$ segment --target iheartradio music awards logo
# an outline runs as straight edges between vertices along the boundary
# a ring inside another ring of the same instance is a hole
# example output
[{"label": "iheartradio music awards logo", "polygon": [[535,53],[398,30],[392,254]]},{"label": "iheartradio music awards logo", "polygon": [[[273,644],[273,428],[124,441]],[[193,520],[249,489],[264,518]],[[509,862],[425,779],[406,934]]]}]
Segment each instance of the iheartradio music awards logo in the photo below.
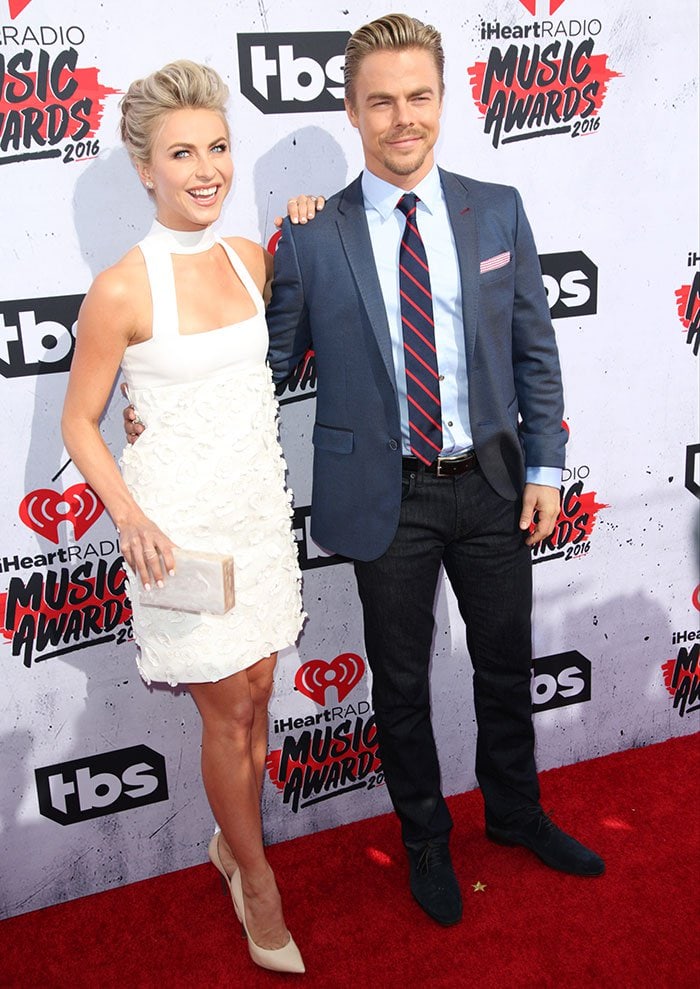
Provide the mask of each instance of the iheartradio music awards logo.
[{"label": "iheartradio music awards logo", "polygon": [[19,507],[19,517],[26,526],[58,546],[59,540],[59,525],[64,521],[71,522],[76,540],[81,538],[104,511],[104,506],[93,490],[85,482],[74,485],[62,493],[49,489],[38,489],[25,496]]},{"label": "iheartradio music awards logo", "polygon": [[[700,630],[684,629],[673,633],[672,644],[679,647],[676,657],[668,660],[661,665],[665,687],[673,701],[673,708],[678,711],[680,718],[700,710]],[[700,612],[700,584],[691,593],[691,602],[696,611]]]},{"label": "iheartradio music awards logo", "polygon": [[310,399],[316,397],[316,385],[317,377],[315,351],[309,350],[291,374],[281,386],[277,386],[277,398],[280,406]]},{"label": "iheartradio music awards logo", "polygon": [[[365,672],[365,663],[359,655],[349,652],[338,655],[330,662],[316,658],[301,666],[295,676],[295,688],[323,709],[317,713],[304,716],[276,718],[273,725],[273,733],[284,736],[280,747],[271,750],[266,761],[266,767],[270,778],[293,813],[328,799],[362,789],[370,790],[384,784],[384,778],[378,753],[375,719],[368,702],[364,700],[353,704],[346,704],[348,696],[362,680]],[[331,691],[339,703],[331,707],[325,707]]]},{"label": "iheartradio music awards logo", "polygon": [[[48,487],[32,491],[23,498],[18,509],[19,518],[26,527],[56,548],[40,553],[0,557],[0,572],[10,577],[5,590],[0,592],[0,636],[10,645],[12,657],[20,657],[25,667],[103,643],[112,642],[123,643],[132,640],[131,609],[126,593],[123,560],[116,541],[109,539],[84,543],[80,542],[104,512],[104,505],[86,483],[77,483],[62,493]],[[66,537],[72,534],[75,544],[66,543]]]},{"label": "iheartradio music awards logo", "polygon": [[[685,333],[685,343],[692,347],[693,353],[697,356],[700,350],[700,268],[695,273],[691,284],[684,284],[675,292],[678,317]],[[688,251],[687,267],[696,267],[700,261],[700,253],[693,251]]]},{"label": "iheartradio music awards logo", "polygon": [[28,5],[32,0],[8,0],[9,14],[12,19],[16,18]]},{"label": "iheartradio music awards logo", "polygon": [[467,69],[474,102],[484,122],[484,133],[490,136],[494,147],[538,137],[564,135],[576,138],[596,133],[601,125],[601,110],[607,96],[608,82],[622,74],[608,67],[608,55],[597,51],[598,38],[602,30],[601,20],[551,19],[566,0],[549,0],[548,4],[536,0],[519,0],[533,17],[544,12],[544,19],[528,23],[505,24],[498,20],[482,18],[478,29],[480,42],[495,42],[483,60],[478,60]]},{"label": "iheartradio music awards logo", "polygon": [[[564,468],[562,485],[560,493],[561,499],[560,512],[552,534],[532,548],[533,564],[559,559],[568,560],[579,559],[589,554],[591,547],[591,537],[596,524],[599,511],[610,506],[597,500],[597,491],[588,489],[591,470],[587,464]],[[564,422],[564,428],[569,429],[568,425]]]},{"label": "iheartradio music awards logo", "polygon": [[[57,157],[66,163],[97,157],[100,149],[98,135],[106,97],[121,92],[100,83],[98,67],[82,65],[78,48],[85,43],[85,31],[79,26],[24,25],[20,24],[0,25],[3,73],[0,77],[0,165]],[[8,0],[9,15],[14,22],[32,0]]]}]

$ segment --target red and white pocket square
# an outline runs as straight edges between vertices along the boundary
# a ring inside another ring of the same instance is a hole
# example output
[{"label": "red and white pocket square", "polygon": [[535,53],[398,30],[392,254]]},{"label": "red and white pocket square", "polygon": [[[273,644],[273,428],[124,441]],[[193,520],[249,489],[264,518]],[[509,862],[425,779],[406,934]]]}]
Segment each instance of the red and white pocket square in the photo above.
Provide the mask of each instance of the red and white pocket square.
[{"label": "red and white pocket square", "polygon": [[482,274],[505,266],[511,261],[511,254],[509,250],[505,252],[497,255],[485,260],[480,263],[480,273]]}]

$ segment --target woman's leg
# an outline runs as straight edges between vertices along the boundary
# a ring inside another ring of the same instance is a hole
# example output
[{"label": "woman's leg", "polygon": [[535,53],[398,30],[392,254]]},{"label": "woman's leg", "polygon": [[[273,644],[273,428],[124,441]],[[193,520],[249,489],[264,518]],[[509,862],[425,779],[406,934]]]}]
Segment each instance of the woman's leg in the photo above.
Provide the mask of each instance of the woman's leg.
[{"label": "woman's leg", "polygon": [[267,705],[272,687],[272,677],[276,656],[271,656],[249,668],[215,683],[190,684],[189,688],[202,718],[202,775],[209,802],[225,840],[220,843],[220,853],[226,867],[226,844],[230,849],[241,872],[248,930],[254,942],[264,948],[280,948],[288,942],[289,935],[284,922],[278,890],[264,852],[260,811],[260,796],[267,741]]},{"label": "woman's leg", "polygon": [[253,724],[251,734],[251,743],[253,764],[257,782],[259,795],[261,795],[263,786],[265,765],[268,751],[268,709],[273,687],[273,674],[277,659],[277,652],[245,671],[248,677],[253,705]]},{"label": "woman's leg", "polygon": [[[264,772],[268,746],[268,708],[273,686],[273,675],[277,654],[275,653],[245,671],[248,677],[253,705],[253,724],[251,732],[251,745],[254,771],[261,796],[264,779]],[[220,833],[218,844],[218,854],[230,878],[237,866],[236,860],[229,847],[224,834]]]}]

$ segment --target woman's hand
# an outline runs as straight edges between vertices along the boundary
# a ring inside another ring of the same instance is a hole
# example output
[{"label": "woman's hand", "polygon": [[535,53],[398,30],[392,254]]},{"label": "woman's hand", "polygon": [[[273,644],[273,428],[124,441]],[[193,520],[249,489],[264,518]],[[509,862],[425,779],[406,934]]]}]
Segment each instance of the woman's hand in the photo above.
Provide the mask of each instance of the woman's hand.
[{"label": "woman's hand", "polygon": [[[288,215],[292,223],[299,223],[303,224],[315,217],[317,211],[321,211],[325,205],[325,198],[322,196],[309,196],[302,194],[289,199],[287,203]],[[283,222],[283,218],[278,216],[274,221],[275,228],[281,228]]]},{"label": "woman's hand", "polygon": [[121,552],[132,570],[138,574],[146,590],[150,590],[153,583],[158,587],[162,587],[167,574],[174,575],[175,562],[172,550],[175,545],[151,520],[141,513],[138,517],[119,524],[118,529]]}]

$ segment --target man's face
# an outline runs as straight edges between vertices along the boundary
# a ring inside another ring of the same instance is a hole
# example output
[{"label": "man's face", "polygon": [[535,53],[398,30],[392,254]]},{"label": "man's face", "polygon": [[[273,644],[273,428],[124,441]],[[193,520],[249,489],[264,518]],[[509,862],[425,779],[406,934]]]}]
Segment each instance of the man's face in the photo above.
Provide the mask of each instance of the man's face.
[{"label": "man's face", "polygon": [[360,133],[367,168],[377,176],[403,189],[411,189],[429,172],[434,163],[433,148],[438,137],[442,103],[438,71],[432,55],[422,48],[396,51],[377,51],[366,56],[360,63],[356,78],[353,105],[345,100],[346,110],[352,124]]}]

